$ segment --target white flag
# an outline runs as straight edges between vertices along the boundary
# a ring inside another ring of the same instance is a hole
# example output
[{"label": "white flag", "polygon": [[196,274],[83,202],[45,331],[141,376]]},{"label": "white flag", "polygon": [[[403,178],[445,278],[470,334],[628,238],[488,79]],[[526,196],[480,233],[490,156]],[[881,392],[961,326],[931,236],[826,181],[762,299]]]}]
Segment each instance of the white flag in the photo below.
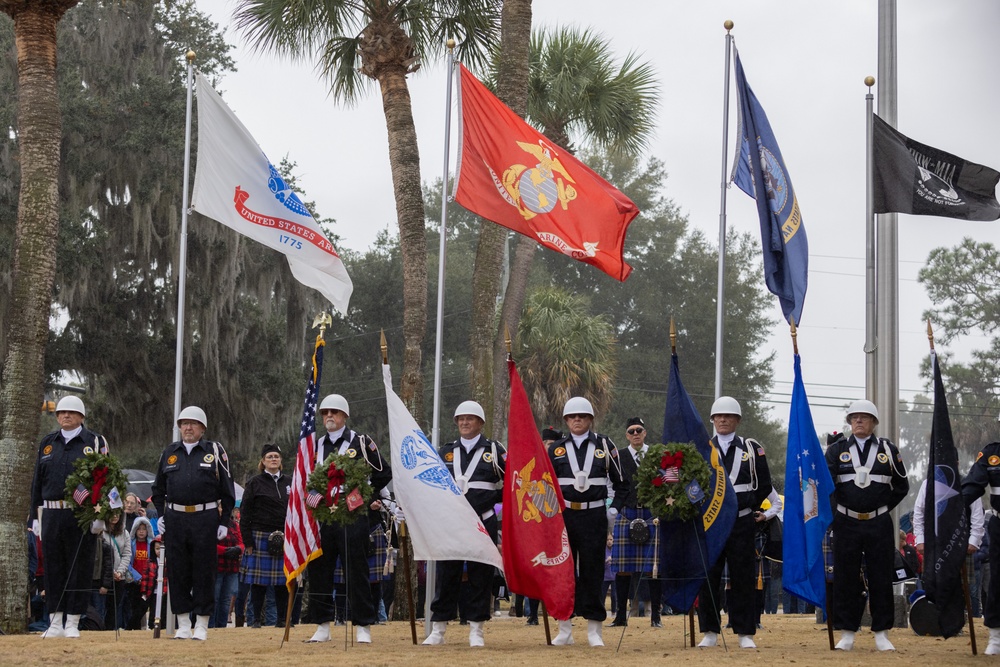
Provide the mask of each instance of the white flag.
[{"label": "white flag", "polygon": [[346,314],[353,285],[335,249],[297,195],[289,188],[248,131],[200,73],[197,80],[198,104],[198,140],[197,167],[192,197],[192,209],[286,255],[292,273],[299,282],[315,289],[325,296],[339,312]]},{"label": "white flag", "polygon": [[502,559],[498,548],[493,542],[479,517],[458,488],[439,455],[393,390],[390,367],[383,364],[383,373],[388,411],[391,448],[392,483],[394,492],[406,516],[406,524],[413,544],[414,556],[417,560],[460,560],[480,562],[502,568]]}]

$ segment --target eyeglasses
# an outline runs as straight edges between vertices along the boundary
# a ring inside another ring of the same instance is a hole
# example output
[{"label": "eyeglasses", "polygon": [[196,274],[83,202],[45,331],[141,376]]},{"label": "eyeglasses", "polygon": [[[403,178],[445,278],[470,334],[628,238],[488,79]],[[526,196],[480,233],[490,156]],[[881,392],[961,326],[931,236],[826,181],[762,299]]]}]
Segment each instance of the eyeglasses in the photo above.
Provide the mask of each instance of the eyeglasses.
[{"label": "eyeglasses", "polygon": [[274,459],[280,460],[282,455],[278,454],[269,454],[263,457],[263,458],[267,460]]},{"label": "eyeglasses", "polygon": [[630,435],[635,435],[640,434],[644,432],[644,428],[639,427],[641,428],[636,428],[627,430],[627,434]]}]

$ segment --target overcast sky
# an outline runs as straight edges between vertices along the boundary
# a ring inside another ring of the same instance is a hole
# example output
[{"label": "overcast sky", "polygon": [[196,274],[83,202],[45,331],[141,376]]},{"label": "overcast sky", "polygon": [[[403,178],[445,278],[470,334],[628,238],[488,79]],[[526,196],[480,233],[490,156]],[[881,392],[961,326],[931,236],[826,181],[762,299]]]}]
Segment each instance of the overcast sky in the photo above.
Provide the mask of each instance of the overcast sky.
[{"label": "overcast sky", "polygon": [[[799,202],[810,245],[809,288],[798,338],[804,376],[818,431],[840,430],[844,422],[843,404],[864,395],[865,242],[865,75],[877,76],[877,0],[826,2],[743,0],[700,2],[665,0],[535,0],[534,28],[568,25],[591,28],[610,40],[620,57],[634,50],[655,67],[662,85],[662,103],[651,153],[664,162],[668,173],[667,193],[696,226],[716,241],[719,224],[725,42],[723,22],[729,18],[748,80],[769,118]],[[225,28],[239,71],[221,81],[222,94],[274,164],[286,154],[299,165],[300,184],[322,217],[335,217],[344,247],[363,251],[382,229],[397,231],[383,109],[377,90],[352,109],[330,100],[311,62],[295,63],[251,52],[231,26],[234,0],[198,0],[198,5]],[[915,140],[1000,169],[1000,88],[998,84],[1000,3],[995,0],[899,0],[898,5],[898,129]],[[1000,245],[1000,224],[899,215],[900,387],[904,400],[925,389],[917,370],[929,351],[921,312],[931,304],[915,277],[933,247],[957,245],[964,236]],[[409,81],[425,182],[442,175],[446,85],[444,64],[428,63]],[[772,415],[787,422],[792,373],[791,340],[774,297],[769,298],[777,325],[769,340],[776,353]],[[728,227],[760,235],[754,201],[734,187],[728,190]],[[731,87],[730,137],[727,170],[735,147],[735,90]],[[962,357],[986,339],[970,337],[952,347]]]}]

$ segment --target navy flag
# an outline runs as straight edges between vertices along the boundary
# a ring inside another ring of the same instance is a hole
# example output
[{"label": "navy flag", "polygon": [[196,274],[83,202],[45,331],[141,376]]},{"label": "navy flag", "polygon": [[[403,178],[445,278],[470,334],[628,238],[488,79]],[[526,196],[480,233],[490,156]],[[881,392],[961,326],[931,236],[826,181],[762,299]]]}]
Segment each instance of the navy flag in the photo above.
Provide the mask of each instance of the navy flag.
[{"label": "navy flag", "polygon": [[924,566],[922,580],[926,596],[938,611],[941,633],[945,638],[957,635],[963,627],[965,606],[961,570],[966,558],[969,536],[969,526],[965,505],[961,493],[961,478],[958,471],[958,455],[953,438],[944,387],[936,354],[932,352],[932,361],[935,397],[926,487],[924,521]]},{"label": "navy flag", "polygon": [[915,141],[900,133],[876,115],[873,115],[873,165],[874,213],[899,213],[936,216],[979,221],[993,221],[1000,218],[1000,205],[996,197],[996,187],[1000,178],[1000,172]]},{"label": "navy flag", "polygon": [[786,480],[784,509],[782,586],[784,590],[822,608],[826,608],[826,595],[823,542],[826,531],[832,520],[832,509],[829,499],[834,490],[834,484],[817,436],[802,378],[800,355],[794,355],[794,379],[791,404],[786,455]]},{"label": "navy flag", "polygon": [[663,431],[663,443],[693,443],[710,466],[709,488],[703,490],[705,495],[701,519],[690,522],[666,521],[661,523],[662,536],[660,558],[662,564],[663,592],[669,606],[676,610],[689,611],[709,570],[720,556],[736,518],[737,510],[736,496],[723,465],[719,450],[712,444],[703,422],[680,379],[677,353],[672,354]]},{"label": "navy flag", "polygon": [[[768,289],[778,297],[785,319],[800,324],[808,278],[808,244],[800,210],[779,148],[765,113],[747,82],[737,51],[735,57],[739,111],[738,117],[741,139],[739,157],[735,168],[734,181],[739,188],[756,200],[760,225],[765,279]],[[756,186],[759,182],[765,184],[765,193],[758,197]]]}]

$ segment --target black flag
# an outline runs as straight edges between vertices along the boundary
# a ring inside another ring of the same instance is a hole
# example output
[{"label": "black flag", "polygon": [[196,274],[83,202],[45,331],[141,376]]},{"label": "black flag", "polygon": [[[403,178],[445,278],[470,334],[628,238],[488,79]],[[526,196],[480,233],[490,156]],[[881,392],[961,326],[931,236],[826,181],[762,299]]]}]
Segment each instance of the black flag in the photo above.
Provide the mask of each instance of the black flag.
[{"label": "black flag", "polygon": [[957,635],[964,625],[965,613],[964,593],[961,578],[962,565],[965,561],[969,537],[969,526],[961,490],[961,479],[958,472],[958,454],[953,439],[945,393],[936,354],[932,353],[932,361],[935,396],[925,500],[924,524],[924,564],[923,583],[927,597],[938,610],[941,633],[945,638]]},{"label": "black flag", "polygon": [[897,131],[876,115],[873,119],[874,213],[896,212],[917,215],[927,215],[981,221],[992,221],[1000,218],[1000,206],[995,191],[1000,175],[996,170],[964,160],[954,155],[912,140]]}]

